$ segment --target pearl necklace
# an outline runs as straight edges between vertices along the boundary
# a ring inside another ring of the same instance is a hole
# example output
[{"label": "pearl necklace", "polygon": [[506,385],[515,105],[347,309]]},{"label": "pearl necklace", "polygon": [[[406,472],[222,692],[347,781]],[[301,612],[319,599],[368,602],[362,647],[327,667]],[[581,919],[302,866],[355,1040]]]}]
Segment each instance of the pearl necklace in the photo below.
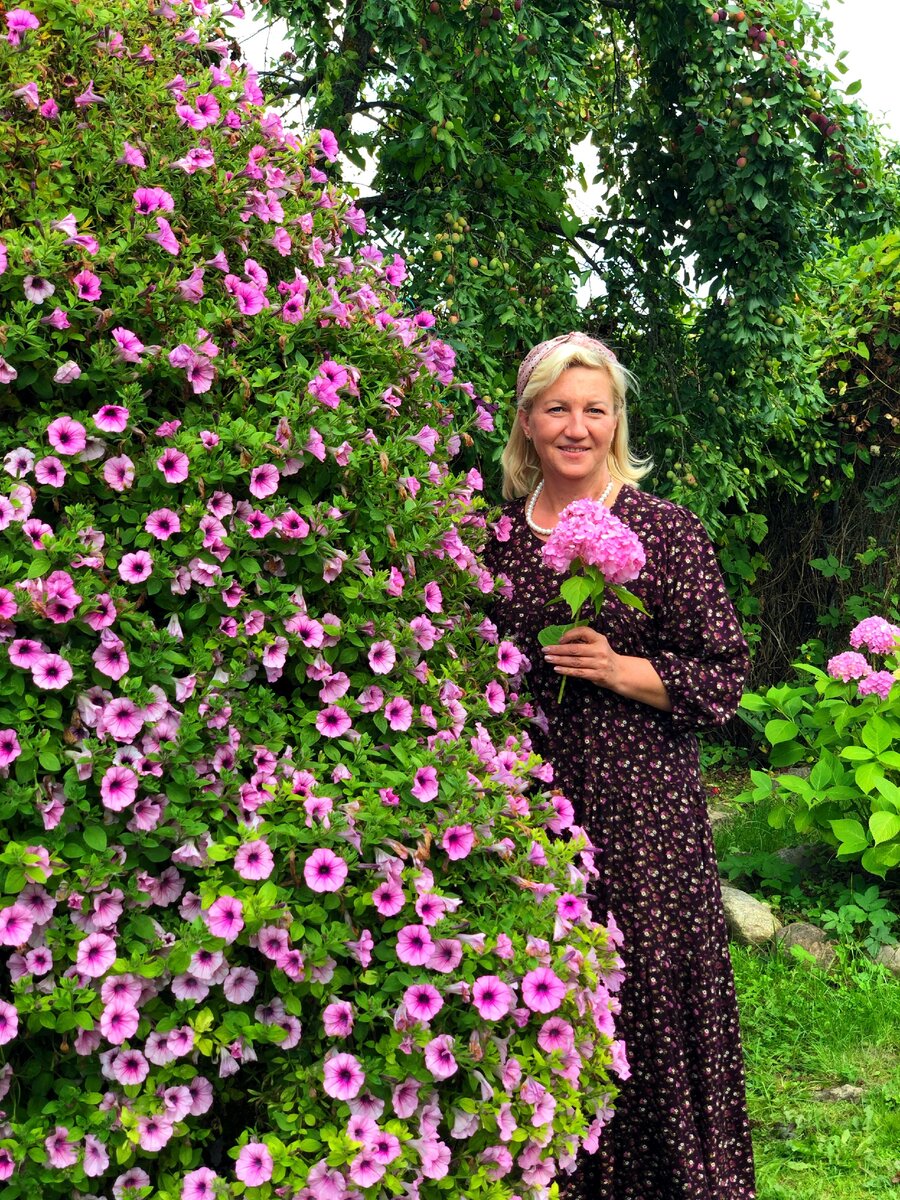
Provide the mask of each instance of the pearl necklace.
[{"label": "pearl necklace", "polygon": [[[541,527],[534,522],[533,513],[538,499],[543,489],[545,481],[541,480],[535,489],[525,511],[526,522],[532,531],[542,536],[550,536],[555,530]],[[611,479],[595,502],[602,505],[612,492],[615,482]]]}]

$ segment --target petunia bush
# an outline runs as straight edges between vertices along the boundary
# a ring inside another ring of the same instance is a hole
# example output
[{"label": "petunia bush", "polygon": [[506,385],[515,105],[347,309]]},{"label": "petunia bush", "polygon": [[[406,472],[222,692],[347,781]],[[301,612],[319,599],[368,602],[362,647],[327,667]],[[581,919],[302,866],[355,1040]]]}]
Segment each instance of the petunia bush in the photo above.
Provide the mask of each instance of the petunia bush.
[{"label": "petunia bush", "polygon": [[118,3],[102,10],[64,0],[5,11],[0,58],[0,752],[0,1168],[3,1196],[139,1198],[433,1196],[456,1189],[490,1198],[544,1196],[581,1149],[595,1150],[628,1060],[614,1028],[622,966],[614,920],[596,924],[590,908],[592,849],[529,740],[520,651],[499,639],[485,607],[498,586],[476,554],[490,520],[477,472],[454,473],[452,461],[471,428],[487,418],[425,313],[405,314],[395,297],[406,266],[367,243],[364,214],[327,177],[337,147],[327,129],[299,141],[266,104],[252,71],[233,60],[227,15],[193,5]]}]

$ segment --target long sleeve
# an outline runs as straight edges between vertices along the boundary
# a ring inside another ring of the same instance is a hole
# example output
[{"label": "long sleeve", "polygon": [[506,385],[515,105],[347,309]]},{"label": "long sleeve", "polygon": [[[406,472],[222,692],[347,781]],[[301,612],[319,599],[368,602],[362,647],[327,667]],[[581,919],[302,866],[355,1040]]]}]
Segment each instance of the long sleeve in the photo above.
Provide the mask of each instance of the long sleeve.
[{"label": "long sleeve", "polygon": [[680,510],[680,518],[669,544],[669,560],[663,573],[665,586],[663,602],[657,614],[657,649],[648,657],[664,683],[672,704],[672,722],[677,730],[691,730],[724,724],[736,711],[749,667],[748,651],[734,607],[727,592],[712,545],[699,519],[687,510]]}]

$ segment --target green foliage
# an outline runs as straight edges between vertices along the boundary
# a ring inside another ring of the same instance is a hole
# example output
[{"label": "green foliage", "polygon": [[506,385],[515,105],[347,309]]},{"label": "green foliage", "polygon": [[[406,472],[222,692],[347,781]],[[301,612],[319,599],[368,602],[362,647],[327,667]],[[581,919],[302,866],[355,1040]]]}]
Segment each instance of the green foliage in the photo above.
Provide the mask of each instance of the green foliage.
[{"label": "green foliage", "polygon": [[[786,684],[743,696],[741,706],[766,743],[769,762],[776,768],[789,768],[802,761],[812,764],[808,773],[785,771],[774,778],[763,772],[752,772],[753,786],[738,799],[759,802],[776,793],[768,820],[777,827],[791,821],[799,834],[815,833],[833,847],[841,861],[860,861],[865,870],[882,877],[900,864],[900,724],[897,685],[885,700],[873,694],[858,700],[856,684],[841,682],[815,667],[799,662],[796,668],[812,678],[811,684]],[[896,670],[896,661],[888,657],[885,668]]]},{"label": "green foliage", "polygon": [[[362,201],[382,235],[406,247],[412,264],[412,295],[467,336],[466,367],[487,399],[507,400],[517,359],[535,341],[585,320],[616,346],[644,384],[637,424],[641,440],[661,462],[656,487],[690,504],[718,529],[726,527],[723,512],[750,512],[767,490],[798,491],[813,483],[800,449],[815,438],[830,402],[819,386],[800,313],[805,265],[824,248],[830,231],[852,239],[886,230],[895,213],[895,196],[874,128],[839,80],[845,65],[826,66],[831,25],[811,4],[766,0],[750,15],[730,5],[722,22],[699,0],[648,0],[638,5],[535,1],[497,6],[450,2],[350,0],[336,8],[319,0],[276,0],[268,9],[287,18],[294,36],[293,60],[273,72],[274,83],[308,98],[314,118],[339,130],[348,156],[367,152],[373,159],[375,195]],[[595,179],[583,181],[573,146],[588,138],[598,159]],[[597,208],[580,219],[567,190],[594,183]],[[581,316],[575,299],[579,280],[596,298]]]}]

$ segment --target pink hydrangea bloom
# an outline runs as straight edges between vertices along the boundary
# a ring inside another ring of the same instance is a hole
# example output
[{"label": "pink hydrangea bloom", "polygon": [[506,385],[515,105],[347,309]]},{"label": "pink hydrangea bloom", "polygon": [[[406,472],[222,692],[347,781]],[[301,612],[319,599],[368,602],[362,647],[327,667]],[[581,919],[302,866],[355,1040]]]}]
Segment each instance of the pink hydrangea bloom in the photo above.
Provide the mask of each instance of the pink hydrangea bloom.
[{"label": "pink hydrangea bloom", "polygon": [[827,671],[832,677],[846,682],[862,679],[872,673],[872,668],[864,656],[854,651],[847,651],[832,657],[827,664]]},{"label": "pink hydrangea bloom", "polygon": [[900,628],[880,616],[871,616],[863,620],[852,630],[849,638],[850,644],[856,651],[863,646],[875,654],[886,654],[900,647]]},{"label": "pink hydrangea bloom", "polygon": [[893,673],[889,671],[881,671],[873,672],[866,677],[859,680],[857,687],[859,696],[877,695],[882,700],[887,700],[896,679]]},{"label": "pink hydrangea bloom", "polygon": [[637,536],[605,506],[589,499],[582,499],[569,504],[560,515],[558,523],[541,549],[544,562],[558,572],[569,572],[577,559],[583,564],[597,567],[610,584],[622,585],[636,579],[646,562],[644,550]]}]

